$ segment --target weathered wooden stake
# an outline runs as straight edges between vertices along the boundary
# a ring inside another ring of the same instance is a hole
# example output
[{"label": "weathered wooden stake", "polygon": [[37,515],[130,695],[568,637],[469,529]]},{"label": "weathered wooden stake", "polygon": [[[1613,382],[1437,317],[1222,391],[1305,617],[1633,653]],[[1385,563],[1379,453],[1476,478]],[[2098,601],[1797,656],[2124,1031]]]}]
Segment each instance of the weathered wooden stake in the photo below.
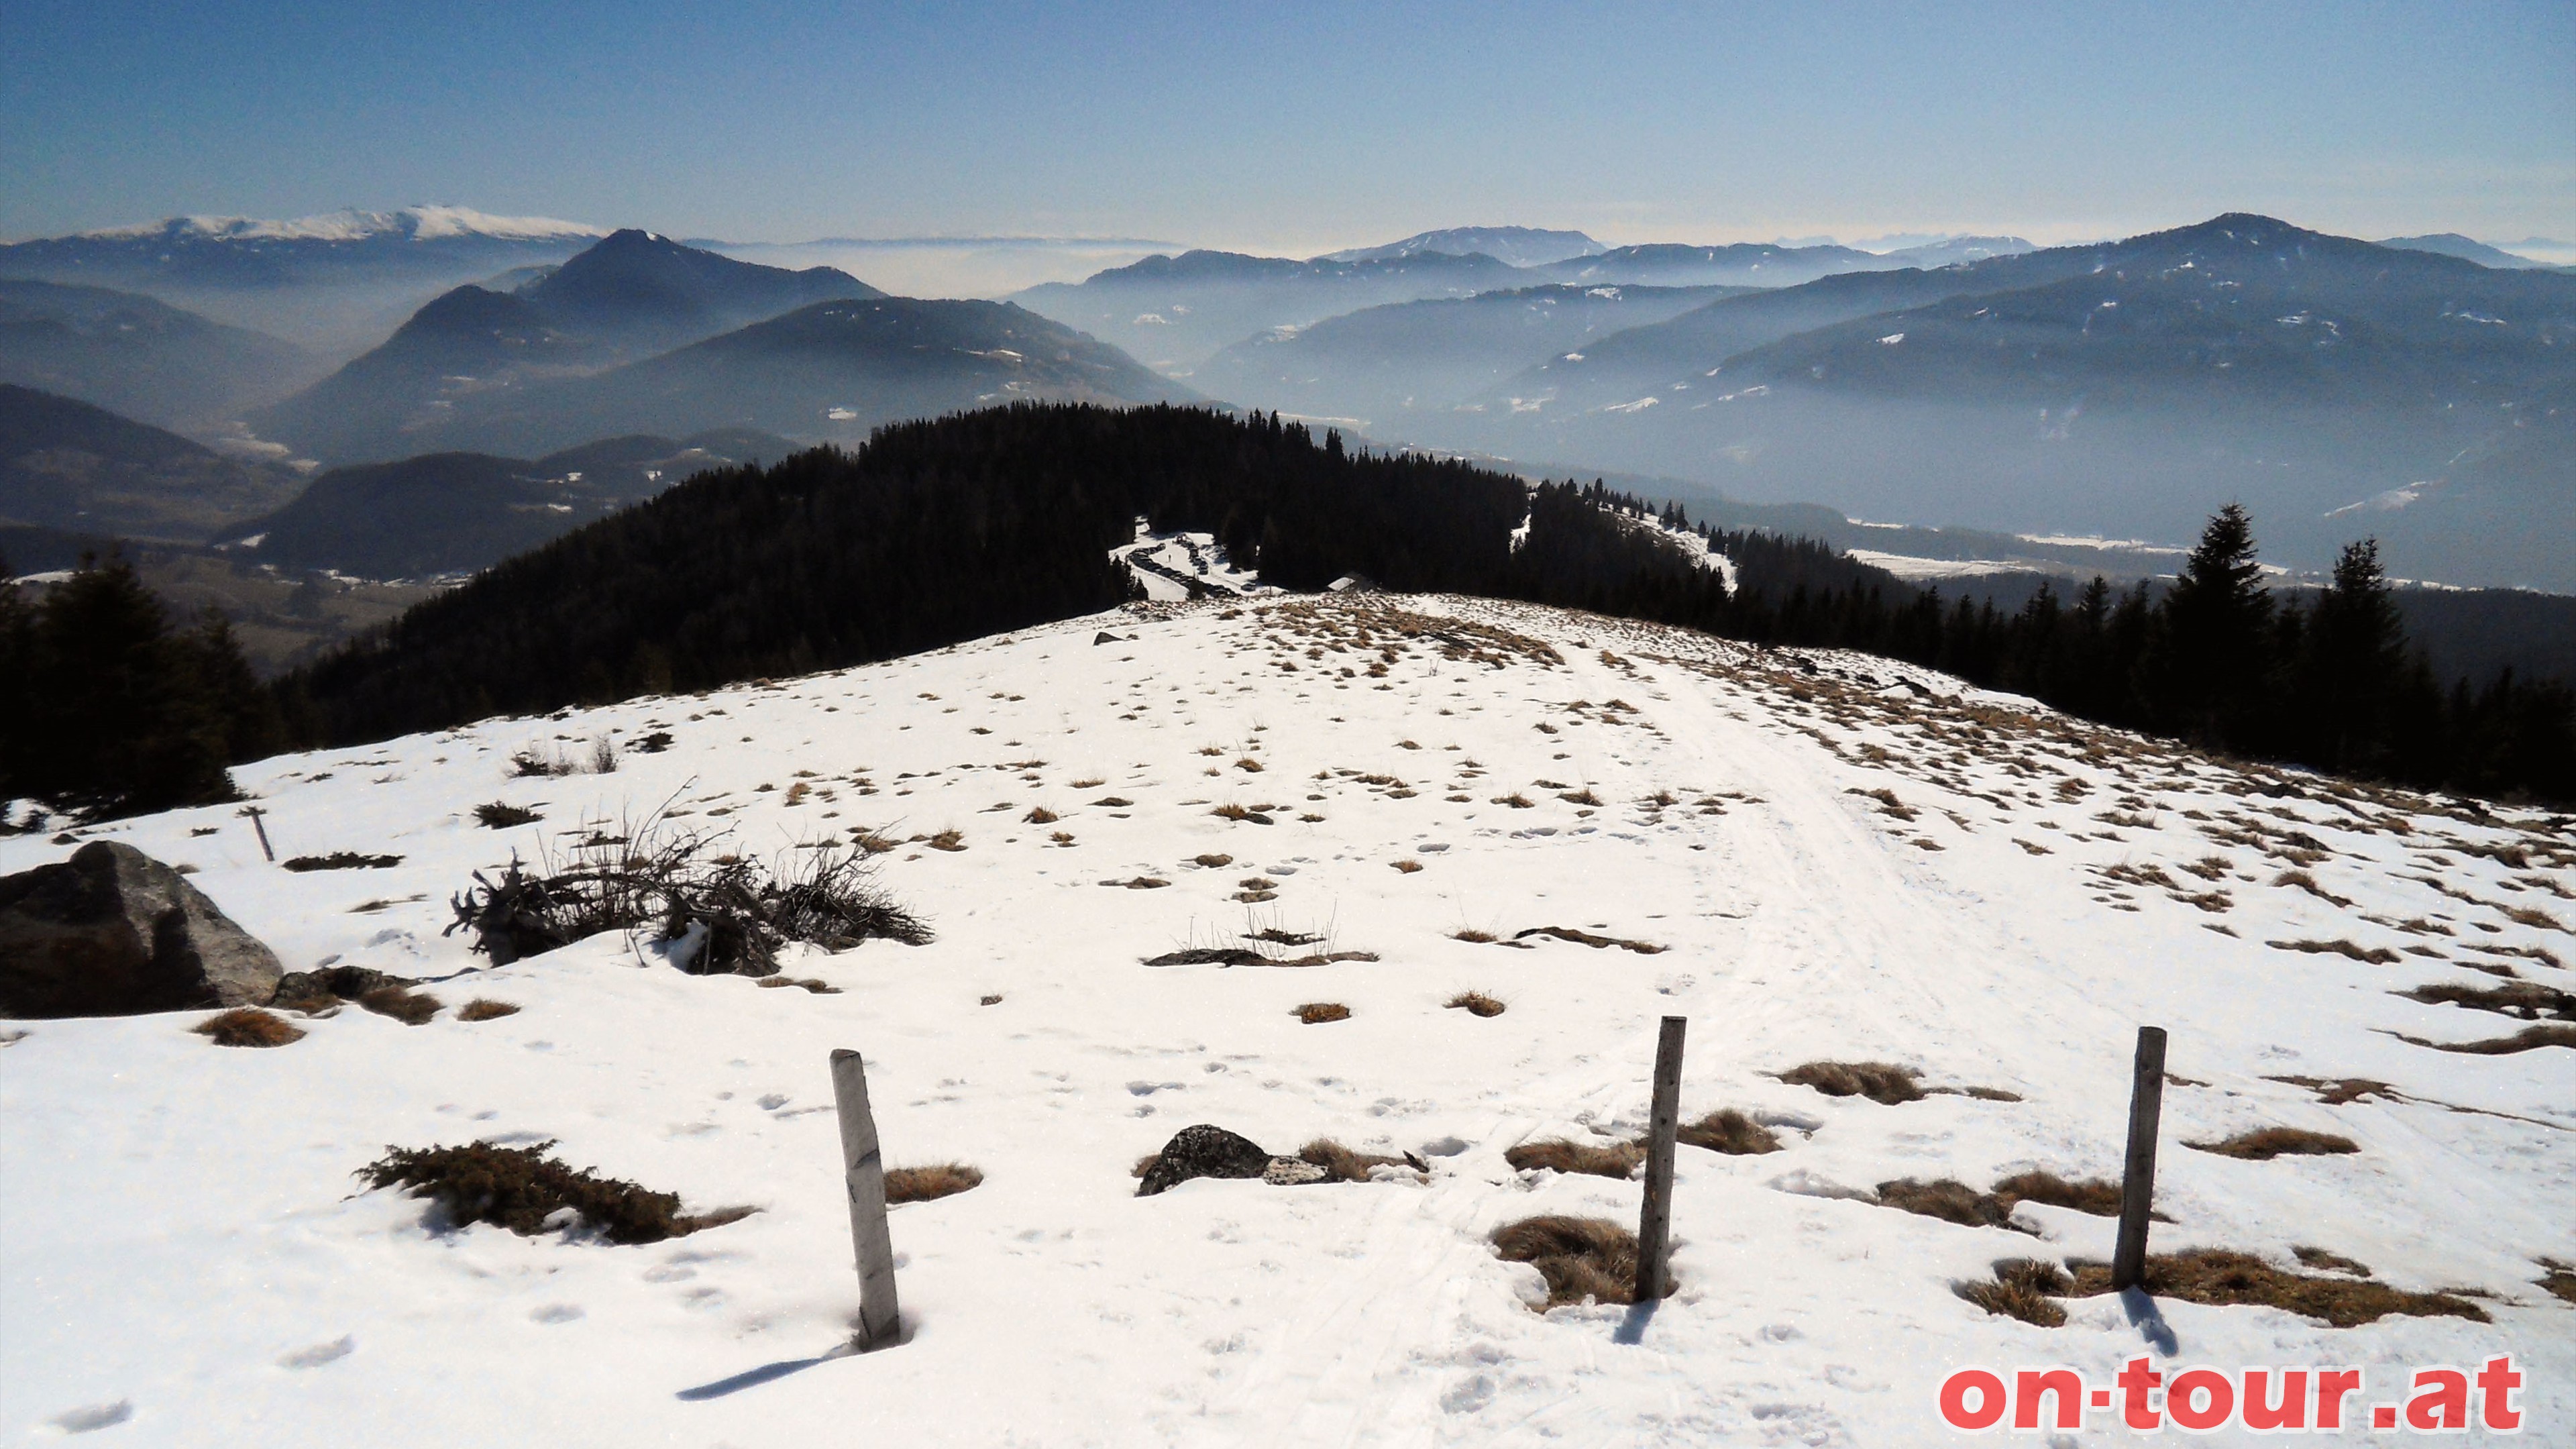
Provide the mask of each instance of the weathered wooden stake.
[{"label": "weathered wooden stake", "polygon": [[878,1135],[869,1106],[862,1059],[857,1051],[834,1049],[830,1059],[845,1167],[845,1180],[861,1294],[859,1346],[863,1352],[899,1342],[900,1320]]},{"label": "weathered wooden stake", "polygon": [[245,808],[238,813],[251,819],[266,858],[269,862],[274,863],[276,858],[265,831],[263,818],[266,811],[254,806]]},{"label": "weathered wooden stake", "polygon": [[2122,1205],[2112,1270],[2112,1284],[2117,1291],[2143,1284],[2151,1208],[2167,1039],[2164,1028],[2140,1027],[2138,1032],[2134,1062],[2133,1089],[2122,1190]]},{"label": "weathered wooden stake", "polygon": [[1644,1199],[1641,1218],[1634,1300],[1641,1303],[1661,1299],[1665,1287],[1672,1185],[1686,1017],[1668,1016],[1662,1018],[1654,1075]]}]

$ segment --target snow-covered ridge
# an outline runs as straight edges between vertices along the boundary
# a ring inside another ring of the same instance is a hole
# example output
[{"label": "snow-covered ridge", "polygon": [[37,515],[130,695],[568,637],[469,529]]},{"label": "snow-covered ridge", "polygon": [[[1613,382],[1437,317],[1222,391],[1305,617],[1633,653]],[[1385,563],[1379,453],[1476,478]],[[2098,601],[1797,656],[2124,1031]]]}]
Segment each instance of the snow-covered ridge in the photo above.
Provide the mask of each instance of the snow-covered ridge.
[{"label": "snow-covered ridge", "polygon": [[606,228],[549,218],[497,216],[459,206],[427,205],[384,211],[345,210],[287,220],[258,219],[238,216],[188,215],[154,222],[80,233],[80,237],[106,240],[164,236],[174,240],[225,241],[297,240],[347,243],[388,236],[423,241],[475,236],[506,240],[566,240],[607,236]]},{"label": "snow-covered ridge", "polygon": [[[398,853],[393,868],[292,874],[268,864],[236,806],[177,811],[86,832],[199,868],[192,879],[297,970],[339,961],[424,977],[449,1010],[418,1027],[349,1007],[280,1050],[223,1050],[188,1032],[201,1014],[18,1023],[0,1054],[0,1431],[41,1438],[81,1424],[151,1445],[334,1444],[819,1442],[866,1422],[936,1445],[1930,1444],[1939,1377],[1962,1365],[2070,1364],[2101,1383],[2122,1364],[2361,1364],[2379,1389],[2402,1367],[2516,1353],[2534,1426],[2576,1423],[2576,1311],[2536,1287],[2539,1257],[2576,1258],[2576,1052],[2445,1052],[2526,1022],[2392,994],[2426,985],[2567,987],[2576,858],[2564,821],[2212,760],[1863,655],[1746,647],[1679,630],[1493,601],[1359,594],[1137,606],[861,668],[280,757],[238,770],[281,854]],[[728,827],[747,856],[873,831],[884,885],[939,938],[790,960],[835,995],[682,976],[616,935],[493,969],[440,930],[470,872],[568,845],[666,803],[683,824]],[[2025,1203],[2007,1226],[1964,1227],[1871,1202],[1891,1179],[2117,1176],[2136,1025],[2172,1030],[2155,1251],[2226,1246],[2290,1268],[2304,1245],[2350,1256],[2399,1289],[2472,1288],[2490,1321],[2398,1317],[2343,1331],[2275,1309],[2074,1298],[2056,1330],[1990,1316],[1952,1291],[2006,1257],[2108,1257],[2111,1221]],[[1497,1260],[1484,1235],[1534,1213],[1637,1219],[1636,1182],[1510,1169],[1504,1151],[1534,1138],[1625,1139],[1645,1125],[1657,1017],[1689,1016],[1684,1115],[1740,1107],[1781,1136],[1768,1156],[1681,1150],[1674,1203],[1676,1295],[1654,1311],[1527,1307],[1535,1271]],[[441,1226],[417,1200],[355,1189],[350,1172],[384,1150],[484,1137],[754,1216],[640,1248]],[[842,1356],[856,1297],[825,1054],[862,1049],[890,1163],[970,1162],[982,1186],[893,1213],[908,1344]],[[1423,1157],[1427,1178],[1290,1188],[1205,1180],[1139,1200],[1129,1165],[1201,1120],[1286,1152],[1313,1138]],[[1776,1074],[1812,1061],[1888,1061],[2019,1100],[1940,1094],[1894,1106],[1791,1086]],[[1145,958],[1272,929],[1375,955],[1304,968],[1148,967]],[[2355,1153],[2246,1162],[2184,1146],[2274,1124],[2349,1136]],[[599,736],[628,746],[615,773],[516,778],[517,749],[585,754]],[[63,857],[68,846],[0,839],[0,873]],[[1546,926],[1643,942],[1652,955],[1516,933]],[[498,799],[544,819],[495,832],[470,811]],[[1470,989],[1507,1004],[1489,1020],[1443,1004]],[[453,1009],[481,996],[523,1009],[471,1024]],[[2301,1080],[2378,1086],[2333,1105]],[[1290,1014],[1323,1001],[1352,1010],[1326,1026]]]}]

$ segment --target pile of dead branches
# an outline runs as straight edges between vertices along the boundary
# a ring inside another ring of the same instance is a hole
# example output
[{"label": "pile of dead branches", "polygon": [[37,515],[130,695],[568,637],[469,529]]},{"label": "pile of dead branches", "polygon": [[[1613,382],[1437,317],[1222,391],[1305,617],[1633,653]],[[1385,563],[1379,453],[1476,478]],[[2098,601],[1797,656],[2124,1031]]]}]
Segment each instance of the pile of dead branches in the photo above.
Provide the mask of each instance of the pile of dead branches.
[{"label": "pile of dead branches", "polygon": [[450,898],[456,918],[446,932],[470,931],[474,949],[502,965],[611,930],[649,936],[672,963],[693,974],[771,975],[779,970],[778,953],[791,942],[805,942],[836,952],[875,938],[925,945],[932,937],[927,923],[899,906],[876,882],[872,864],[861,846],[830,844],[788,852],[792,863],[772,867],[728,853],[714,854],[720,836],[670,829],[657,817],[622,835],[597,830],[571,848],[568,860],[531,869],[515,856],[496,881],[476,871],[472,887]]}]

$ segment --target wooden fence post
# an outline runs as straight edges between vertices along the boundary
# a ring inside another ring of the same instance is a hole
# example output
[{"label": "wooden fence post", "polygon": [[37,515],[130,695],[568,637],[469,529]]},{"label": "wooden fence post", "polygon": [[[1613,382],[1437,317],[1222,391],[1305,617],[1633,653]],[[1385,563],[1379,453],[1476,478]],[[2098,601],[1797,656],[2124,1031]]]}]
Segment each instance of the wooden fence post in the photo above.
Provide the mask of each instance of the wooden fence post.
[{"label": "wooden fence post", "polygon": [[900,1341],[900,1319],[884,1189],[884,1174],[876,1127],[869,1106],[862,1059],[857,1051],[834,1049],[830,1058],[845,1170],[844,1176],[861,1291],[861,1312],[858,1343],[862,1352],[891,1345]]},{"label": "wooden fence post", "polygon": [[1640,1304],[1662,1298],[1665,1289],[1672,1185],[1686,1017],[1666,1016],[1662,1018],[1654,1074],[1644,1198],[1639,1231],[1637,1269],[1633,1297]]},{"label": "wooden fence post", "polygon": [[274,863],[276,858],[265,830],[263,818],[266,812],[261,808],[252,806],[243,808],[239,814],[252,820],[257,837],[267,861]]},{"label": "wooden fence post", "polygon": [[2158,1027],[2140,1027],[2137,1034],[2129,1127],[2122,1186],[2122,1204],[2111,1279],[2115,1290],[2123,1290],[2143,1284],[2152,1199],[2167,1039],[2167,1031]]}]

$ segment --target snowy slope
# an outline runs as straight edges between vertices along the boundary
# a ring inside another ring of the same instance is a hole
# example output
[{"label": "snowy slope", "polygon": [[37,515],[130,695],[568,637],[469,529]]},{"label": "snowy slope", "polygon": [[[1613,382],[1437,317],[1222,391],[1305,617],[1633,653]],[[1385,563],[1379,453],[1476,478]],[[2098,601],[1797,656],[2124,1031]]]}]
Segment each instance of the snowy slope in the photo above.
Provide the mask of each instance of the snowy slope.
[{"label": "snowy slope", "polygon": [[[1898,1176],[2116,1175],[2135,1026],[2172,1029],[2157,1248],[2334,1249],[2402,1288],[2474,1288],[2495,1322],[2399,1318],[2339,1331],[2271,1309],[2161,1305],[2175,1363],[2407,1365],[2521,1355],[2534,1443],[2576,1433],[2576,1310],[2535,1288],[2537,1256],[2576,1259],[2576,1052],[2458,1055],[2403,1042],[2506,1036],[2522,1022],[2389,995],[2485,961],[2563,987],[2570,939],[2566,828],[2221,766],[1858,656],[1763,653],[1680,632],[1514,605],[1361,595],[1142,607],[862,669],[269,761],[237,772],[284,853],[400,852],[395,869],[293,875],[269,866],[230,808],[174,812],[101,831],[202,871],[195,880],[296,970],[330,958],[430,977],[449,1006],[490,995],[526,1008],[499,1021],[408,1026],[352,1008],[277,1051],[222,1050],[187,1032],[197,1015],[33,1023],[0,1053],[0,1433],[42,1436],[97,1423],[104,1443],[322,1445],[878,1443],[997,1445],[1935,1443],[1934,1386],[1950,1368],[2067,1362],[2106,1376],[2147,1341],[2112,1299],[2073,1300],[2059,1330],[1991,1317],[1950,1290],[2007,1256],[2108,1256],[2111,1221],[2025,1205],[2046,1241],[1838,1197]],[[494,970],[438,930],[467,875],[671,799],[763,855],[862,826],[899,838],[958,828],[965,848],[882,855],[886,883],[940,935],[791,962],[838,995],[681,976],[609,937]],[[1735,1105],[1784,1125],[1785,1151],[1745,1158],[1681,1149],[1675,1205],[1677,1296],[1655,1312],[1523,1306],[1534,1272],[1496,1260],[1483,1234],[1543,1210],[1636,1217],[1635,1183],[1509,1170],[1502,1151],[1530,1138],[1640,1129],[1656,1020],[1690,1017],[1685,1115]],[[350,1172],[383,1150],[484,1137],[524,1143],[751,1218],[645,1248],[431,1229],[417,1200],[355,1191]],[[893,1212],[909,1344],[836,1358],[856,1305],[825,1059],[835,1045],[863,1049],[890,1162],[977,1164],[981,1188]],[[1137,1200],[1130,1164],[1201,1120],[1288,1152],[1313,1137],[1427,1155],[1431,1179],[1296,1188],[1204,1180]],[[1878,1058],[2023,1101],[1831,1099],[1768,1076],[1811,1060]],[[1142,958],[1276,924],[1382,958],[1303,969],[1144,967]],[[508,779],[511,752],[669,729],[677,742],[605,776]],[[2239,1162],[2180,1145],[2273,1123],[2349,1134],[2357,1155]],[[1661,954],[1455,941],[1451,932],[1573,927],[1661,945]],[[2281,1076],[2376,1078],[2407,1095],[2328,1106]],[[2264,943],[2342,939],[2419,952],[2377,965]],[[493,833],[465,813],[494,798],[542,809],[543,824]],[[2345,906],[2272,881],[2290,851]],[[0,843],[0,871],[68,853],[25,837]],[[1470,987],[1510,1003],[1489,1021],[1440,1005]],[[1226,803],[1278,805],[1269,827],[1212,815]],[[1302,1026],[1294,1006],[1345,1002],[1349,1021]]]}]

